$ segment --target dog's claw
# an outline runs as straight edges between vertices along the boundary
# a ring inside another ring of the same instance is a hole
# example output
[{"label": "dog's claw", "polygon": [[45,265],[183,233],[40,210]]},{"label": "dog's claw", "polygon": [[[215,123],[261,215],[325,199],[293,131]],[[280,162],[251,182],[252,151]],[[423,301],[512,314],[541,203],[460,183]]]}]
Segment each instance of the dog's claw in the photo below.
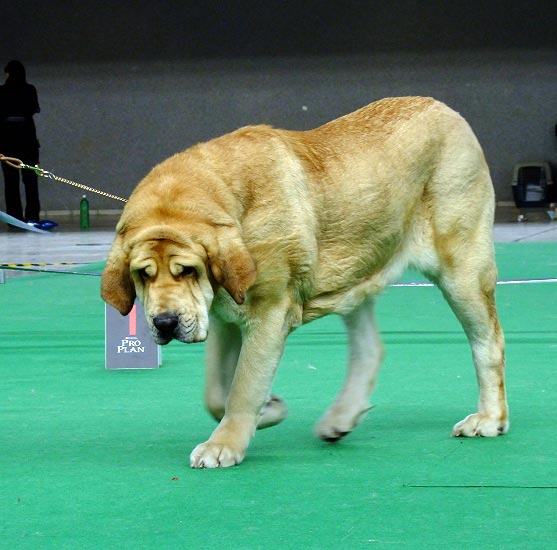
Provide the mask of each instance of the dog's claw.
[{"label": "dog's claw", "polygon": [[508,433],[509,428],[509,420],[503,421],[496,417],[478,413],[475,413],[468,416],[454,426],[452,432],[452,437],[494,437]]},{"label": "dog's claw", "polygon": [[234,466],[241,463],[244,457],[243,453],[236,452],[232,449],[225,445],[207,442],[197,446],[192,452],[190,456],[190,467],[196,469],[210,469]]},{"label": "dog's claw", "polygon": [[361,420],[372,408],[372,406],[366,406],[350,411],[337,411],[334,406],[326,413],[316,426],[315,432],[318,437],[324,441],[331,443],[335,443],[350,433],[358,424]]},{"label": "dog's claw", "polygon": [[272,394],[267,403],[262,407],[257,429],[262,429],[274,426],[286,418],[288,411],[285,401],[281,398]]},{"label": "dog's claw", "polygon": [[334,433],[329,435],[325,436],[322,437],[323,441],[325,441],[331,443],[335,443],[350,433],[350,431],[342,431],[334,430]]}]

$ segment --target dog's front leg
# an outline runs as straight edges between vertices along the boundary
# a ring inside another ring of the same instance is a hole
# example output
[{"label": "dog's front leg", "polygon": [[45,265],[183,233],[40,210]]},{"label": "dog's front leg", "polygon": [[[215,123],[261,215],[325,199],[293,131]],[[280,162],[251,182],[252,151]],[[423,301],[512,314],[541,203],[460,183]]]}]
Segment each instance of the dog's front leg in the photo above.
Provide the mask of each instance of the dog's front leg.
[{"label": "dog's front leg", "polygon": [[283,352],[285,340],[289,330],[285,323],[287,307],[283,306],[270,307],[265,303],[267,309],[252,317],[243,330],[242,346],[230,392],[225,405],[225,413],[220,423],[208,440],[195,448],[190,457],[191,468],[212,468],[232,466],[243,461],[249,443],[255,432],[262,408],[267,400],[278,363]]}]

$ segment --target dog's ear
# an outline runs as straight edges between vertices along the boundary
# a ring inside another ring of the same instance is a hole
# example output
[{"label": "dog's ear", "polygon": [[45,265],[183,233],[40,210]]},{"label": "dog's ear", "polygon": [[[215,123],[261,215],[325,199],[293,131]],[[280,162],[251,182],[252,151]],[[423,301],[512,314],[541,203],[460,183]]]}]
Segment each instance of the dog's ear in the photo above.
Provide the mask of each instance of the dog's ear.
[{"label": "dog's ear", "polygon": [[102,275],[101,284],[101,296],[107,303],[115,308],[123,315],[127,315],[133,307],[136,295],[134,286],[129,269],[129,259],[123,248],[123,238],[121,234],[117,234],[113,243],[107,259],[107,263]]},{"label": "dog's ear", "polygon": [[212,274],[216,281],[221,284],[238,305],[244,303],[246,293],[255,281],[257,273],[255,262],[242,240],[238,230],[230,227],[218,227],[216,234],[216,242],[208,248],[209,263]]}]

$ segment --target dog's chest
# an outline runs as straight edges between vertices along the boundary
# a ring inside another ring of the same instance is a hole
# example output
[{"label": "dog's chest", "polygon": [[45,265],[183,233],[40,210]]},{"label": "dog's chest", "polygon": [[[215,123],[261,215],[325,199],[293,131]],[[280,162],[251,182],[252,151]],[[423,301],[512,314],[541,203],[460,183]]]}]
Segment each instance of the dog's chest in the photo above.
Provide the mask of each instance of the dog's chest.
[{"label": "dog's chest", "polygon": [[217,317],[226,323],[230,323],[238,325],[243,323],[245,317],[241,306],[237,305],[227,292],[220,288],[215,296],[210,310],[210,314]]}]

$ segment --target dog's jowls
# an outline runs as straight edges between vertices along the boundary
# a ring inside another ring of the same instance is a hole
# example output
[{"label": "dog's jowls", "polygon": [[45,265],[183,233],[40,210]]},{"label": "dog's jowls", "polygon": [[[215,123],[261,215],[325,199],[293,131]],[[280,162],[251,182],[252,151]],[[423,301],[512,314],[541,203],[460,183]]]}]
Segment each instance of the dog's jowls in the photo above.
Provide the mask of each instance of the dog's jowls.
[{"label": "dog's jowls", "polygon": [[256,428],[274,425],[287,416],[284,400],[271,394],[271,385],[289,333],[300,325],[327,314],[338,313],[346,324],[350,349],[348,374],[337,398],[316,426],[317,436],[334,442],[350,432],[368,409],[383,350],[373,314],[375,297],[409,265],[419,270],[438,285],[465,330],[471,346],[479,385],[479,409],[454,426],[453,436],[496,436],[509,430],[504,379],[504,342],[495,307],[496,270],[491,236],[494,204],[492,184],[482,150],[468,124],[457,113],[431,98],[412,97],[381,100],[311,131],[293,132],[262,126],[246,127],[173,156],[154,168],[136,188],[123,212],[102,279],[102,297],[123,314],[129,313],[136,296],[143,302],[154,340],[163,345],[174,339],[189,343],[207,340],[205,406],[220,423],[207,441],[195,447],[190,458],[192,468],[232,466],[241,462]]}]

